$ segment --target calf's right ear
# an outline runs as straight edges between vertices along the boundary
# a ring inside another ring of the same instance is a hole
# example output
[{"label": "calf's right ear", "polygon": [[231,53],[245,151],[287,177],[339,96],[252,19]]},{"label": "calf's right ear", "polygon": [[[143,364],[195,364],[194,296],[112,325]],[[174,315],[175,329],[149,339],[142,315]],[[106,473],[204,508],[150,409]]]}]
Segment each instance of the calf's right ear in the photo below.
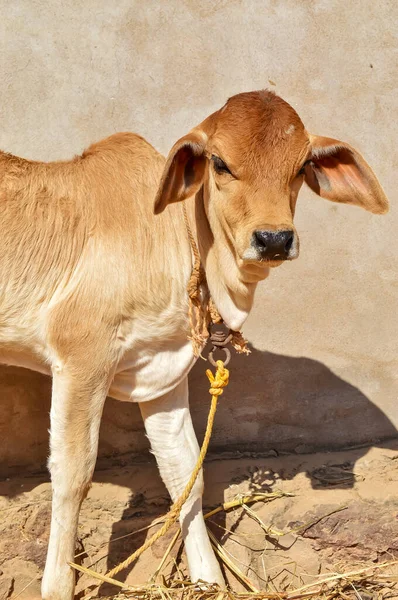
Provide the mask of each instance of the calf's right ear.
[{"label": "calf's right ear", "polygon": [[196,193],[202,185],[206,166],[206,162],[205,149],[207,141],[207,136],[201,130],[195,130],[178,140],[169,153],[160,182],[158,191],[156,195],[154,207],[154,214],[160,214],[166,207],[170,203],[182,201]]}]

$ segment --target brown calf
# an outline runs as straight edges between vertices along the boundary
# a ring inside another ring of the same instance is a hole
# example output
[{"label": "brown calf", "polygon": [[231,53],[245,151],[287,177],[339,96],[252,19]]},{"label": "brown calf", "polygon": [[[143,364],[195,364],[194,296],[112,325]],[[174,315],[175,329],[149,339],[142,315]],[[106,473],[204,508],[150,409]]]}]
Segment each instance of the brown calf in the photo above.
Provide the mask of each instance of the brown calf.
[{"label": "brown calf", "polygon": [[[148,435],[163,478],[173,499],[178,498],[196,462],[198,447],[189,414],[187,376],[195,361],[188,333],[186,285],[192,269],[192,257],[180,201],[186,201],[190,225],[196,236],[211,295],[227,326],[239,330],[250,311],[257,283],[268,276],[270,268],[299,256],[299,242],[293,219],[298,192],[304,180],[321,198],[358,205],[374,213],[385,213],[389,203],[372,171],[358,152],[343,142],[309,135],[293,108],[269,91],[238,94],[174,145],[166,162],[146,141],[134,134],[117,134],[93,146],[72,161],[44,164],[0,154],[0,282],[0,360],[53,375],[50,467],[53,489],[51,533],[42,590],[45,600],[69,600],[73,597],[74,575],[67,563],[73,559],[80,505],[89,487],[96,459],[99,425],[106,394],[125,401],[139,402]],[[209,543],[201,511],[202,482],[200,478],[183,510],[180,519],[192,579],[224,583]]]}]

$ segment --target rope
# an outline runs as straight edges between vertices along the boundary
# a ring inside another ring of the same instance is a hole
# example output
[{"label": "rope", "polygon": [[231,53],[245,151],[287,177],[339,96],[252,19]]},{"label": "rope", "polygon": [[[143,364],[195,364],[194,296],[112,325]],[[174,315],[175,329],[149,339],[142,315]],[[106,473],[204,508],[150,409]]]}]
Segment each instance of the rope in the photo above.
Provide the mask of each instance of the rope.
[{"label": "rope", "polygon": [[194,258],[194,262],[190,278],[188,282],[187,289],[189,300],[188,312],[191,334],[189,338],[192,342],[195,357],[199,356],[202,348],[205,344],[208,337],[207,322],[207,314],[208,310],[204,310],[202,306],[201,293],[201,286],[206,283],[206,278],[204,269],[201,263],[200,254],[190,227],[187,214],[186,203],[183,201],[183,215],[192,251]]},{"label": "rope", "polygon": [[[201,286],[207,284],[205,271],[201,263],[200,254],[189,223],[185,201],[182,203],[184,220],[188,235],[192,252],[194,257],[194,262],[190,278],[188,282],[187,289],[189,300],[188,312],[191,335],[188,339],[192,341],[194,356],[199,356],[202,348],[205,344],[209,336],[208,327],[209,323],[220,324],[223,320],[211,296],[203,307],[201,296]],[[240,331],[232,331],[233,336],[231,342],[231,344],[238,353],[250,354],[247,343]]]},{"label": "rope", "polygon": [[[165,516],[165,522],[161,528],[154,534],[138,549],[124,561],[109,571],[105,576],[111,578],[126,568],[140,556],[160,538],[164,535],[177,520],[180,514],[182,507],[187,500],[195,483],[204,461],[210,440],[216,411],[218,398],[223,392],[223,388],[227,386],[229,381],[229,371],[224,366],[223,361],[217,361],[217,369],[215,375],[209,370],[205,371],[210,383],[209,393],[212,397],[205,435],[197,462],[189,480],[182,494],[172,506],[170,510]],[[95,576],[95,572],[90,573]]]}]

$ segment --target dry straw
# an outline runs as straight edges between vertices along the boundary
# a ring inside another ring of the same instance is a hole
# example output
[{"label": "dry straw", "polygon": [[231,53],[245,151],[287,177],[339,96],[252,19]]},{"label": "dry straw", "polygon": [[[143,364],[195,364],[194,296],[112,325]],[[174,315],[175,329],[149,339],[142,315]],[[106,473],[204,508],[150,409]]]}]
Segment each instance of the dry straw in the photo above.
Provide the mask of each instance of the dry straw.
[{"label": "dry straw", "polygon": [[[169,544],[164,555],[147,585],[135,586],[128,585],[104,575],[100,575],[80,565],[72,565],[78,570],[88,575],[98,577],[101,581],[110,583],[120,588],[120,593],[112,597],[112,600],[272,600],[298,600],[309,598],[316,600],[391,600],[398,597],[398,577],[393,570],[398,564],[395,560],[344,572],[318,576],[313,582],[294,589],[277,591],[259,590],[231,559],[211,531],[209,533],[212,545],[222,564],[249,591],[238,594],[231,589],[221,590],[218,586],[200,582],[193,583],[181,577],[179,572],[166,579],[162,574],[168,560],[173,561],[170,556],[171,551],[180,538],[180,530],[178,530]],[[217,507],[206,514],[204,519],[209,519],[218,513],[242,508],[247,516],[253,519],[267,535],[279,536],[306,531],[321,520],[337,512],[345,510],[346,506],[342,506],[314,520],[284,532],[268,527],[249,506],[257,502],[267,502],[294,495],[278,491],[270,493],[260,493],[238,497]],[[94,591],[85,596],[85,600],[97,598]]]}]

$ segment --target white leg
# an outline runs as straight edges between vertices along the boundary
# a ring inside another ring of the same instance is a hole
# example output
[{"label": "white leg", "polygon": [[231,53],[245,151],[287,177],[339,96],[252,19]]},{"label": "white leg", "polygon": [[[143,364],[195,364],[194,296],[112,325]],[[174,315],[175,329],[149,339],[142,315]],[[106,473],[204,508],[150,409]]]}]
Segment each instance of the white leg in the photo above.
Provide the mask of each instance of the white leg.
[{"label": "white leg", "polygon": [[98,375],[96,383],[75,371],[72,378],[70,373],[58,373],[54,374],[51,414],[50,458],[49,463],[53,491],[51,529],[45,570],[42,585],[42,596],[44,600],[72,600],[74,593],[75,576],[73,570],[67,563],[74,560],[76,538],[80,506],[89,489],[96,460],[99,428],[103,407],[110,379]]},{"label": "white leg", "polygon": [[[158,464],[161,475],[173,501],[177,500],[186,486],[198,458],[199,448],[193,427],[189,410],[188,397],[188,384],[186,379],[171,392],[159,399],[139,404],[144,421],[145,428]],[[224,586],[224,582],[219,565],[212,550],[207,533],[202,511],[203,475],[200,473],[189,498],[181,510],[180,521],[190,573],[192,581],[202,580]]]}]

